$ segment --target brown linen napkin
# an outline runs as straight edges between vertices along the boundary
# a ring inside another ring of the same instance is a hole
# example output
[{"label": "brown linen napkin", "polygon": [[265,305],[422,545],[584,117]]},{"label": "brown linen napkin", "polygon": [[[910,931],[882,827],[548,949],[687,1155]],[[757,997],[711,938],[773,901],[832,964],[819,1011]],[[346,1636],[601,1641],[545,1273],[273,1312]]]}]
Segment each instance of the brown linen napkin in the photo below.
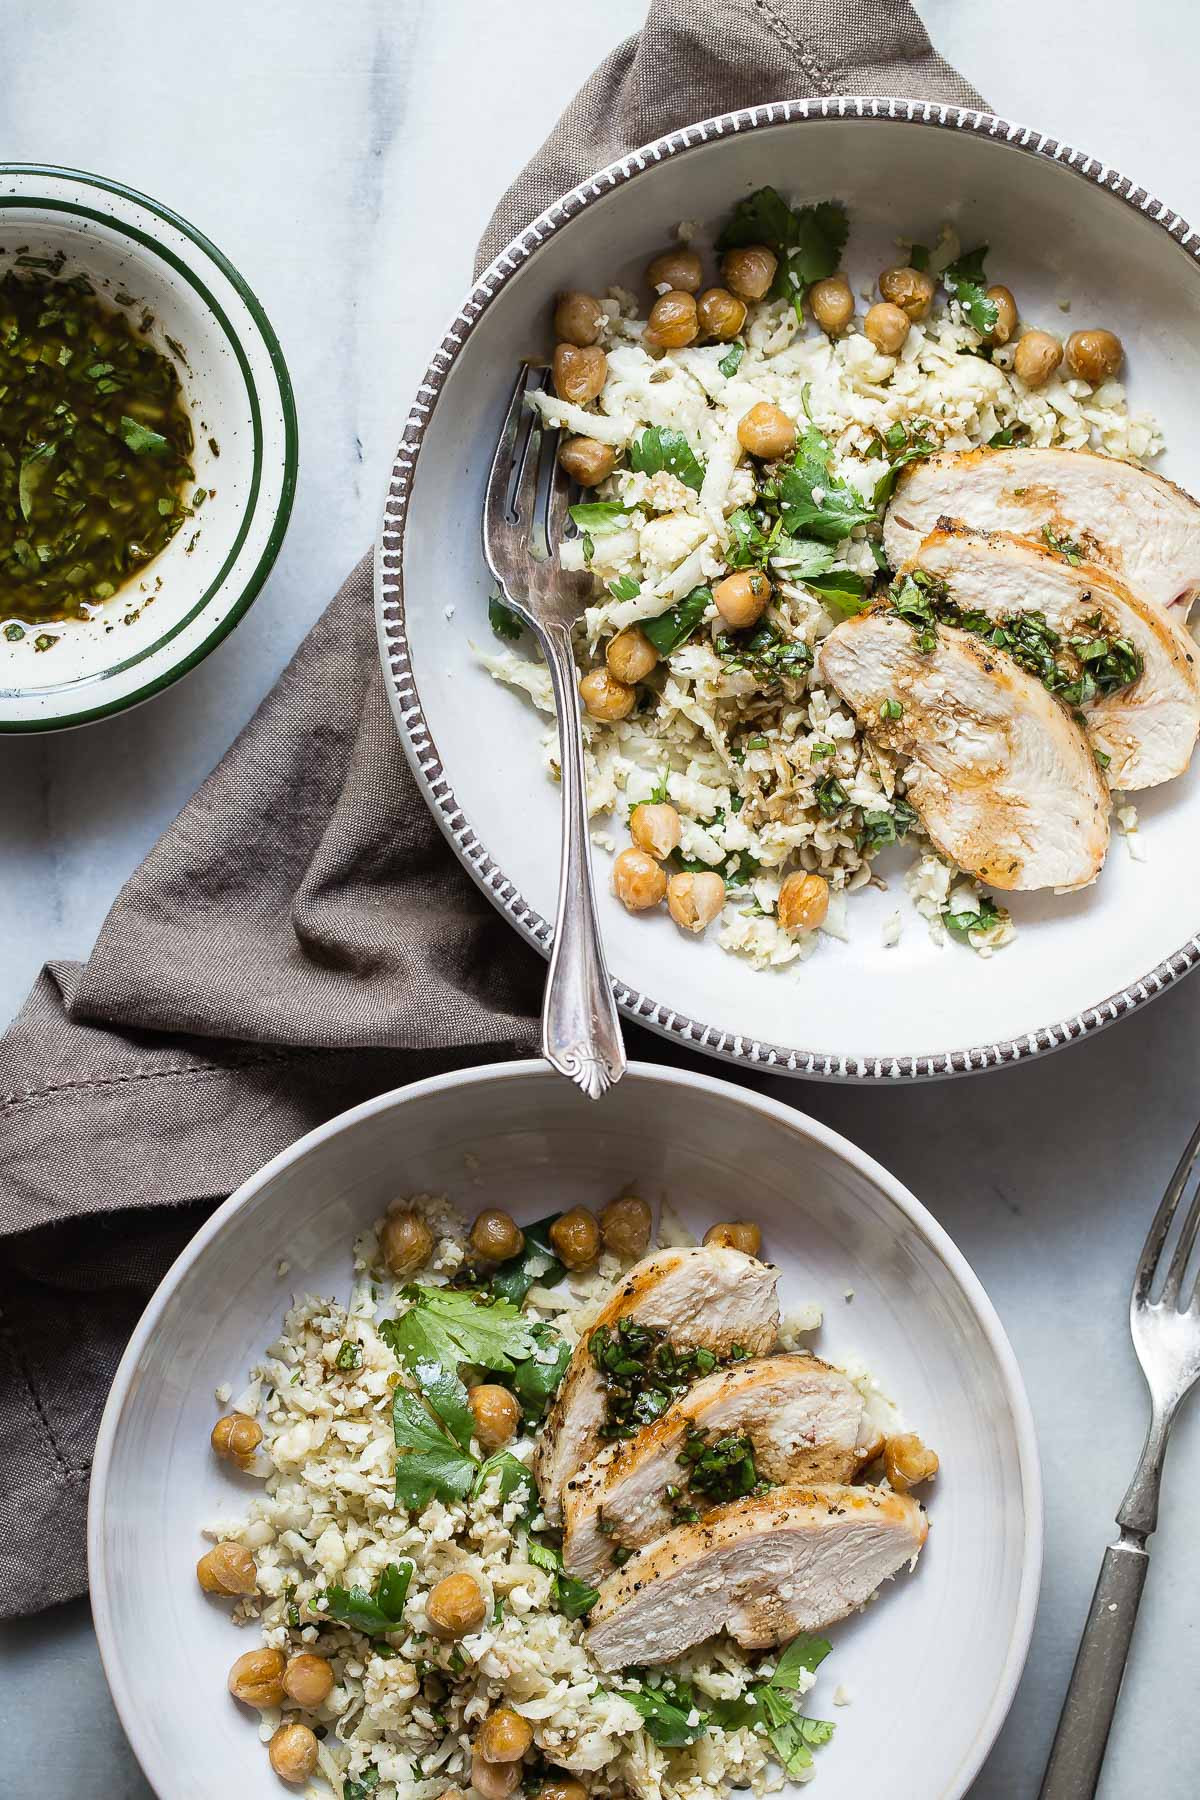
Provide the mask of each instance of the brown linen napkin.
[{"label": "brown linen napkin", "polygon": [[[87,964],[49,964],[0,1051],[0,1617],[34,1611],[83,1591],[86,1490],[95,1431],[121,1348],[155,1285],[212,1205],[297,1135],[368,1095],[449,1067],[532,1050],[544,967],[462,873],[421,798],[394,733],[376,653],[368,559],[352,574],[230,751],[119,895]],[[608,56],[500,204],[478,254],[482,268],[529,220],[597,167],[672,129],[729,108],[799,96],[892,94],[976,106],[982,99],[936,55],[907,0],[708,0],[652,0],[644,29]]]}]

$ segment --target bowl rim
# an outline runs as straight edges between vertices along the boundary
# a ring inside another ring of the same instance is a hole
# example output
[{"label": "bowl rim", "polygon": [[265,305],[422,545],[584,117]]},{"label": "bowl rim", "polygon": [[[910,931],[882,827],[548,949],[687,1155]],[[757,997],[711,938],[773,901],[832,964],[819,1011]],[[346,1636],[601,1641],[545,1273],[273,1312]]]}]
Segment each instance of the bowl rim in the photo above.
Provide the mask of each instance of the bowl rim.
[{"label": "bowl rim", "polygon": [[[1014,151],[1058,163],[1070,173],[1112,195],[1165,231],[1194,262],[1200,263],[1200,234],[1155,195],[1100,160],[1024,125],[984,111],[898,97],[839,96],[812,100],[782,100],[720,114],[683,127],[620,157],[559,198],[519,233],[478,277],[434,352],[414,398],[391,469],[375,544],[374,583],[377,634],[387,694],[404,753],[428,805],[458,859],[493,905],[545,959],[551,954],[555,926],[528,902],[498,863],[457,800],[422,704],[405,623],[403,548],[414,474],[429,421],[457,356],[499,292],[543,244],[588,206],[666,159],[676,159],[716,138],[837,118],[967,132],[999,141]],[[626,1018],[722,1061],[810,1079],[871,1084],[936,1079],[984,1071],[1046,1055],[1101,1030],[1160,994],[1200,963],[1200,930],[1143,976],[1073,1016],[1035,1027],[1017,1037],[945,1051],[892,1056],[855,1053],[836,1055],[756,1038],[701,1021],[612,976],[614,995]]]},{"label": "bowl rim", "polygon": [[[1044,1547],[1043,1483],[1033,1416],[1017,1358],[989,1295],[950,1235],[923,1203],[878,1161],[839,1132],[790,1104],[716,1075],[633,1060],[624,1079],[734,1099],[749,1115],[769,1118],[830,1151],[874,1184],[934,1251],[971,1310],[996,1361],[1016,1437],[1023,1510],[1022,1566],[1012,1629],[995,1692],[972,1745],[940,1800],[963,1800],[991,1750],[1010,1709],[1028,1657],[1039,1599]],[[267,1162],[216,1209],[168,1269],[141,1316],[117,1368],[103,1412],[93,1458],[87,1514],[87,1553],[91,1607],[103,1669],[122,1727],[149,1784],[165,1800],[171,1788],[155,1784],[164,1773],[142,1733],[141,1710],[125,1676],[111,1608],[105,1518],[109,1477],[125,1406],[138,1364],[177,1286],[236,1215],[274,1178],[319,1146],[366,1118],[396,1110],[431,1093],[538,1076],[551,1085],[563,1078],[541,1059],[522,1059],[453,1070],[377,1095],[316,1127]]]},{"label": "bowl rim", "polygon": [[[13,176],[55,179],[108,194],[142,208],[186,237],[226,277],[249,313],[265,349],[276,382],[283,429],[283,478],[270,529],[258,560],[243,581],[240,592],[211,631],[188,654],[139,687],[115,699],[46,717],[0,720],[0,734],[23,735],[74,728],[121,713],[165,690],[202,662],[236,627],[262,588],[276,560],[290,521],[297,481],[299,450],[297,409],[290,375],[279,339],[261,302],[235,266],[210,238],[180,214],[133,187],[104,176],[64,166],[0,160],[0,181]],[[207,608],[224,587],[229,559],[190,614],[140,655],[149,656],[164,649],[171,636]],[[241,338],[218,306],[217,315],[237,353],[242,351]],[[261,408],[258,389],[240,354],[254,412]],[[258,502],[255,494],[248,508],[239,541],[247,530]],[[156,254],[164,253],[152,240],[135,231],[137,240]],[[77,211],[68,200],[49,202],[61,211]],[[119,671],[109,668],[87,679],[101,681]],[[215,301],[200,281],[201,296],[212,310]],[[195,271],[184,268],[189,280],[196,286]],[[87,213],[81,196],[78,210]]]}]

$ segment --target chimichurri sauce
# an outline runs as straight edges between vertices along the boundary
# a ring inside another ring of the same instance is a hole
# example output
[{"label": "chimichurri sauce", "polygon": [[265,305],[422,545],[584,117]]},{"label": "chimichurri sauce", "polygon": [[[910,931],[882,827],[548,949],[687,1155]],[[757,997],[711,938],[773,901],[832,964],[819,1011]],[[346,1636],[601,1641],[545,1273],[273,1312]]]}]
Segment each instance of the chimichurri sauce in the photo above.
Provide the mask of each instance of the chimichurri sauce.
[{"label": "chimichurri sauce", "polygon": [[0,618],[39,622],[85,616],[88,606],[107,600],[165,546],[189,512],[182,490],[191,479],[192,430],[173,363],[136,332],[124,315],[102,306],[83,277],[67,281],[24,277],[11,270],[0,277]]}]

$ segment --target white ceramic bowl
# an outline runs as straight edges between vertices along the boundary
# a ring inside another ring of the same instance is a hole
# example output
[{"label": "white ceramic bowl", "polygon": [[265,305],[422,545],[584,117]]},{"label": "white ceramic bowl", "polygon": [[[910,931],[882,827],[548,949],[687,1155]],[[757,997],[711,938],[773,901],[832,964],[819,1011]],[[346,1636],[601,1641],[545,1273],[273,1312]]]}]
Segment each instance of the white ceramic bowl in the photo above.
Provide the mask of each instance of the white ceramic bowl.
[{"label": "white ceramic bowl", "polygon": [[295,487],[298,454],[295,409],[283,353],[260,303],[221,251],[186,221],[147,197],[94,175],[38,166],[0,164],[0,271],[49,262],[64,279],[83,274],[103,301],[138,321],[150,313],[149,340],[176,364],[194,428],[196,481],[212,495],[153,561],[90,619],[30,628],[15,642],[0,634],[0,731],[26,732],[75,726],[127,708],[158,692],[192,668],[234,627],[265,581],[284,537]]},{"label": "white ceramic bowl", "polygon": [[[474,647],[492,647],[477,529],[484,480],[519,358],[546,350],[554,292],[565,287],[641,286],[645,261],[686,218],[711,233],[741,196],[769,182],[801,203],[838,196],[850,210],[848,262],[856,292],[893,260],[898,235],[934,242],[941,222],[954,223],[965,247],[990,242],[989,275],[1013,288],[1025,317],[1057,330],[1100,322],[1119,332],[1127,348],[1131,407],[1157,414],[1169,445],[1162,471],[1200,494],[1200,431],[1194,399],[1200,380],[1200,241],[1174,213],[1099,161],[991,116],[902,100],[833,100],[763,106],[687,127],[609,167],[550,208],[484,272],[433,357],[397,451],[377,551],[377,608],[390,696],[409,759],[448,838],[487,896],[543,954],[551,944],[558,866],[558,790],[545,779],[539,716],[480,666]],[[811,960],[770,975],[680,933],[665,915],[631,917],[609,892],[609,859],[596,855],[601,921],[619,1001],[630,1017],[712,1054],[806,1076],[877,1081],[960,1073],[1049,1051],[1121,1016],[1192,967],[1200,954],[1200,765],[1186,777],[1137,797],[1145,862],[1136,863],[1117,834],[1100,880],[1083,894],[1011,896],[1018,941],[988,962],[959,945],[935,946],[899,880],[912,852],[887,853],[890,891],[856,893],[849,909],[850,944],[823,939]],[[885,949],[881,926],[898,909],[904,925],[900,944]]]},{"label": "white ceramic bowl", "polygon": [[858,1617],[831,1631],[834,1647],[815,1697],[824,1716],[836,1683],[846,1683],[855,1703],[835,1712],[837,1736],[820,1757],[820,1792],[862,1792],[885,1771],[890,1793],[951,1800],[967,1791],[1007,1711],[1028,1649],[1042,1561],[1040,1479],[1030,1412],[1011,1350],[987,1297],[944,1231],[893,1177],[843,1138],[793,1110],[711,1078],[637,1064],[598,1108],[541,1064],[517,1063],[440,1077],[376,1099],[319,1128],[273,1161],[221,1207],[172,1268],[140,1323],[119,1368],[101,1427],[92,1476],[89,1539],[93,1608],[104,1664],[123,1725],[159,1800],[278,1799],[254,1720],[227,1697],[224,1676],[250,1638],[232,1631],[224,1607],[205,1601],[193,1577],[202,1524],[240,1512],[255,1485],[219,1466],[208,1449],[218,1383],[238,1386],[275,1333],[292,1291],[349,1296],[351,1239],[398,1194],[446,1191],[468,1215],[493,1202],[526,1220],[575,1203],[597,1206],[631,1180],[656,1207],[667,1195],[694,1231],[733,1211],[760,1219],[785,1307],[819,1299],[827,1315],[814,1347],[831,1356],[860,1352],[944,1459],[929,1501],[933,1530],[919,1566]]}]

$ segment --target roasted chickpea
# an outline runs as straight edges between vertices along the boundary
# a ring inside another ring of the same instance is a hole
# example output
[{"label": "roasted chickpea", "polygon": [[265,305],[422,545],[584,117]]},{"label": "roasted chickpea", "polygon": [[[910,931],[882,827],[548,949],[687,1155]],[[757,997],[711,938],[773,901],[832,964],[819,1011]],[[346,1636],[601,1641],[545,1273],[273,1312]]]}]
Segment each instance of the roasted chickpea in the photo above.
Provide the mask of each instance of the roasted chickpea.
[{"label": "roasted chickpea", "polygon": [[715,1245],[719,1247],[735,1249],[756,1258],[761,1250],[761,1229],[751,1221],[736,1220],[716,1223],[705,1233],[703,1241],[705,1245]]},{"label": "roasted chickpea", "polygon": [[935,283],[927,273],[908,266],[892,266],[879,275],[878,286],[882,299],[896,306],[906,314],[910,321],[921,321],[928,315],[935,295]]},{"label": "roasted chickpea", "polygon": [[760,244],[728,250],[723,257],[721,267],[724,284],[735,296],[749,301],[762,299],[768,292],[775,277],[778,259],[768,247]]},{"label": "roasted chickpea", "polygon": [[247,1705],[261,1709],[281,1705],[284,1697],[284,1676],[286,1660],[282,1652],[276,1649],[263,1648],[245,1653],[234,1662],[228,1676],[228,1689],[235,1699]]},{"label": "roasted chickpea", "polygon": [[576,436],[565,440],[559,451],[558,460],[570,477],[583,487],[591,487],[597,485],[611,474],[616,464],[617,453],[614,447],[587,436]]},{"label": "roasted chickpea", "polygon": [[283,1677],[283,1690],[286,1695],[305,1710],[314,1710],[324,1704],[331,1692],[334,1684],[334,1677],[331,1665],[324,1657],[310,1653],[299,1653],[289,1658]]},{"label": "roasted chickpea", "polygon": [[600,1249],[600,1228],[596,1218],[587,1208],[575,1207],[564,1213],[549,1227],[548,1237],[556,1256],[569,1270],[582,1269],[596,1260]]},{"label": "roasted chickpea", "polygon": [[406,1210],[390,1214],[386,1219],[380,1233],[380,1249],[385,1263],[391,1273],[399,1278],[410,1275],[425,1264],[433,1253],[434,1242],[431,1230],[423,1218],[414,1212]]},{"label": "roasted chickpea", "polygon": [[630,830],[635,846],[662,861],[679,845],[681,837],[681,822],[677,809],[668,803],[644,804],[635,807],[630,817]]},{"label": "roasted chickpea", "polygon": [[1034,389],[1044,386],[1062,363],[1063,351],[1059,341],[1049,334],[1039,330],[1031,330],[1024,333],[1017,342],[1013,364],[1014,371],[1027,387]]},{"label": "roasted chickpea", "polygon": [[788,452],[794,445],[796,433],[795,422],[778,407],[768,402],[758,402],[743,415],[738,424],[737,433],[739,444],[751,455],[765,459],[780,457]]},{"label": "roasted chickpea", "polygon": [[723,288],[716,287],[707,290],[699,296],[697,304],[698,317],[702,333],[707,337],[724,342],[735,339],[743,328],[747,315],[747,307],[744,301]]},{"label": "roasted chickpea", "polygon": [[776,922],[787,931],[816,929],[825,919],[829,902],[829,886],[824,878],[814,873],[795,872],[787,877],[782,884],[776,907]]},{"label": "roasted chickpea", "polygon": [[808,301],[817,324],[829,335],[837,335],[844,331],[854,314],[854,297],[845,275],[836,274],[813,283],[808,292]]},{"label": "roasted chickpea", "polygon": [[468,1573],[460,1572],[445,1577],[431,1590],[425,1607],[430,1627],[436,1636],[447,1641],[462,1638],[477,1630],[482,1623],[486,1612],[485,1597],[477,1582]]},{"label": "roasted chickpea", "polygon": [[604,666],[592,670],[580,679],[580,694],[587,712],[591,718],[603,721],[615,721],[627,717],[636,703],[637,695],[634,687],[614,677],[608,667]]},{"label": "roasted chickpea", "polygon": [[703,275],[702,263],[698,254],[688,249],[680,247],[667,250],[652,260],[646,269],[646,280],[655,292],[665,287],[669,290],[695,295],[699,290]]},{"label": "roasted chickpea", "polygon": [[222,1542],[201,1556],[196,1566],[196,1573],[200,1585],[205,1592],[228,1596],[243,1596],[254,1592],[257,1585],[257,1568],[251,1553],[241,1545],[233,1542]]},{"label": "roasted chickpea", "polygon": [[911,322],[907,314],[899,307],[890,302],[882,301],[870,307],[865,316],[863,327],[865,334],[876,350],[885,355],[896,356],[904,345],[911,327]]},{"label": "roasted chickpea", "polygon": [[475,1218],[469,1237],[470,1246],[475,1256],[488,1261],[502,1262],[520,1254],[524,1247],[524,1234],[507,1212],[497,1209],[485,1209]]},{"label": "roasted chickpea", "polygon": [[307,1781],[315,1771],[318,1760],[318,1740],[310,1728],[298,1722],[281,1724],[271,1738],[268,1749],[270,1763],[276,1774],[284,1781],[298,1785]]},{"label": "roasted chickpea", "polygon": [[1123,362],[1123,346],[1118,336],[1105,329],[1089,329],[1074,332],[1069,336],[1065,347],[1066,361],[1071,374],[1095,387],[1116,376]]},{"label": "roasted chickpea", "polygon": [[1015,299],[1008,287],[1001,285],[993,285],[986,290],[985,298],[995,305],[997,313],[997,322],[987,337],[987,343],[1000,346],[1008,343],[1017,327],[1018,317]]},{"label": "roasted chickpea", "polygon": [[564,1775],[555,1775],[543,1782],[539,1792],[539,1800],[587,1800],[587,1791],[583,1784],[576,1778]]},{"label": "roasted chickpea", "polygon": [[699,326],[696,302],[691,294],[672,291],[661,296],[651,308],[642,343],[653,348],[679,348],[691,344],[699,334]]},{"label": "roasted chickpea", "polygon": [[493,1451],[508,1443],[516,1433],[521,1417],[521,1409],[514,1395],[498,1384],[485,1383],[470,1388],[468,1395],[468,1403],[475,1422],[476,1436],[486,1450]]},{"label": "roasted chickpea", "polygon": [[725,902],[725,882],[719,873],[702,871],[693,873],[685,872],[673,875],[668,882],[667,903],[670,915],[679,926],[695,934],[701,934],[712,920],[718,916]]},{"label": "roasted chickpea", "polygon": [[509,1763],[519,1761],[533,1743],[533,1730],[528,1721],[513,1708],[499,1705],[486,1717],[480,1729],[477,1744],[478,1752],[490,1763]]},{"label": "roasted chickpea", "polygon": [[552,373],[555,392],[562,399],[576,405],[585,405],[596,398],[604,387],[607,371],[607,358],[605,352],[597,346],[579,347],[565,343],[556,345],[552,361]]},{"label": "roasted chickpea", "polygon": [[507,1800],[520,1785],[522,1777],[521,1762],[490,1763],[476,1748],[472,1760],[471,1786],[485,1800]]},{"label": "roasted chickpea", "polygon": [[256,1420],[246,1414],[235,1412],[220,1418],[214,1426],[210,1438],[212,1448],[218,1456],[240,1465],[253,1455],[263,1438],[263,1432]]},{"label": "roasted chickpea", "polygon": [[624,1259],[632,1259],[642,1256],[648,1248],[652,1223],[651,1208],[642,1200],[630,1194],[610,1200],[600,1211],[599,1224],[605,1248]]},{"label": "roasted chickpea", "polygon": [[588,347],[596,343],[601,331],[605,316],[600,303],[591,295],[578,291],[567,291],[558,297],[554,315],[554,330],[557,338],[577,347]]},{"label": "roasted chickpea", "polygon": [[918,1484],[933,1477],[939,1469],[939,1458],[916,1434],[907,1433],[887,1438],[884,1447],[884,1462],[887,1479],[892,1488],[901,1493]]},{"label": "roasted chickpea", "polygon": [[666,895],[667,877],[657,861],[642,850],[631,847],[621,852],[613,863],[613,888],[619,900],[630,911],[648,910],[657,907]]},{"label": "roasted chickpea", "polygon": [[606,665],[617,682],[631,686],[644,679],[656,665],[659,659],[657,650],[641,628],[635,625],[623,629],[608,641],[605,650]]},{"label": "roasted chickpea", "polygon": [[742,570],[726,577],[713,588],[713,599],[721,616],[732,629],[739,630],[753,625],[760,619],[768,604],[771,594],[771,585],[767,577],[759,570]]}]

